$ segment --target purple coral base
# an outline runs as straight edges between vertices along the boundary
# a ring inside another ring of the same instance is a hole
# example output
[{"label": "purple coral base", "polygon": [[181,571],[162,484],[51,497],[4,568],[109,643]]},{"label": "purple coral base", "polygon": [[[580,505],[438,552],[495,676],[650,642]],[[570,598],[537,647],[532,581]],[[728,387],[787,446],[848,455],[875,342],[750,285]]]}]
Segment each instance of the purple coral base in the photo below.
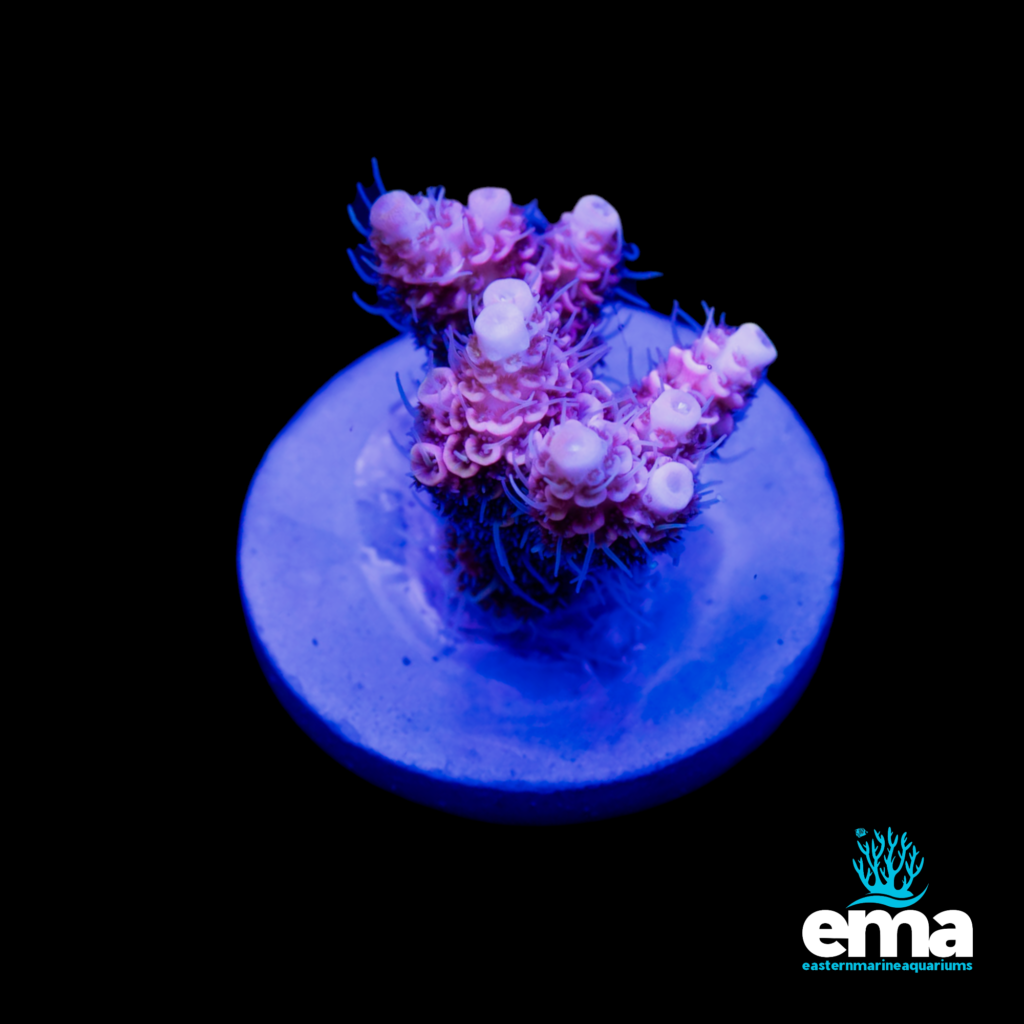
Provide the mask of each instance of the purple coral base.
[{"label": "purple coral base", "polygon": [[649,773],[607,783],[570,788],[523,785],[519,788],[473,785],[405,767],[347,738],[336,725],[304,701],[286,681],[262,645],[246,607],[246,622],[259,664],[280,702],[307,735],[346,768],[375,785],[421,804],[467,818],[515,825],[551,825],[603,819],[636,812],[676,799],[716,778],[756,748],[773,733],[803,694],[821,659],[834,611],[833,603],[816,644],[778,699],[716,744]]}]

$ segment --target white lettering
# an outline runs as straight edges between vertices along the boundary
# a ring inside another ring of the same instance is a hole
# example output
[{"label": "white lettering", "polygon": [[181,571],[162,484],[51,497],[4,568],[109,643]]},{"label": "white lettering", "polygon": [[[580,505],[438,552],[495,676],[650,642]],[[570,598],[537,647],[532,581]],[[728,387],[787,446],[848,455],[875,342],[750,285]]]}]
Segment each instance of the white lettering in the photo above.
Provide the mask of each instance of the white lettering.
[{"label": "white lettering", "polygon": [[884,957],[897,957],[897,937],[899,925],[910,925],[912,938],[912,957],[927,957],[929,947],[929,929],[927,917],[918,911],[909,909],[899,912],[894,919],[884,910],[876,910],[866,914],[862,911],[850,911],[848,915],[849,921],[849,956],[854,957],[865,957],[865,935],[867,926],[873,924],[878,926],[880,937],[880,955]]},{"label": "white lettering", "polygon": [[943,928],[932,933],[930,941],[930,950],[933,955],[944,958],[953,955],[964,957],[973,957],[973,924],[968,914],[955,910],[947,910],[933,916],[933,920],[942,925],[949,925],[953,927]]},{"label": "white lettering", "polygon": [[805,947],[815,955],[828,958],[843,954],[847,950],[834,939],[847,938],[848,927],[847,922],[839,913],[829,910],[820,910],[813,913],[805,920],[802,930],[802,936]]}]

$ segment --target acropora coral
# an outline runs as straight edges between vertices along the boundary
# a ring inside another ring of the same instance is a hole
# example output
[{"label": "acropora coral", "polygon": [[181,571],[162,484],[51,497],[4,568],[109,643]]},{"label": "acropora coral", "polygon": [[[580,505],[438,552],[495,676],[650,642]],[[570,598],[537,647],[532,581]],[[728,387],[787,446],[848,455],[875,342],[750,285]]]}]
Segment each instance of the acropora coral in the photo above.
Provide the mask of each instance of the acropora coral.
[{"label": "acropora coral", "polygon": [[452,560],[470,597],[549,608],[552,601],[566,601],[599,568],[627,572],[676,538],[702,506],[697,478],[704,461],[725,439],[777,351],[756,323],[730,328],[709,309],[703,326],[682,314],[699,332],[692,344],[676,344],[644,377],[616,390],[600,378],[601,362],[611,348],[601,332],[603,314],[620,301],[646,305],[635,292],[635,280],[658,275],[627,269],[639,250],[624,243],[619,213],[605,199],[589,194],[551,225],[533,203],[518,207],[504,188],[481,188],[470,193],[466,206],[433,188],[418,196],[385,190],[374,161],[375,190],[358,187],[361,211],[348,211],[368,242],[349,255],[361,278],[377,287],[377,307],[355,300],[414,337],[431,354],[427,371],[414,396],[402,395],[414,417],[411,471],[417,485],[428,490],[447,525]]}]

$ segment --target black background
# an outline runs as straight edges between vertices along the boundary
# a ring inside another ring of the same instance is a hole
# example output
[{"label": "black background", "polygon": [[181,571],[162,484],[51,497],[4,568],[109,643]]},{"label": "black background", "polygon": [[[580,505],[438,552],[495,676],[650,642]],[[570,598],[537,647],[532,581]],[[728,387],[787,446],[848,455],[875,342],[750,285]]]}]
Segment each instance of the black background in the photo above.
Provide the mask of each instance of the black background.
[{"label": "black background", "polygon": [[[731,957],[785,975],[810,958],[800,940],[800,925],[811,910],[844,908],[863,892],[850,865],[857,827],[907,830],[927,860],[915,887],[931,886],[919,910],[963,909],[977,918],[977,898],[957,850],[967,837],[980,835],[981,743],[976,730],[985,652],[976,630],[967,507],[972,503],[969,457],[982,429],[957,386],[972,319],[960,222],[933,171],[943,144],[927,128],[884,128],[848,117],[719,133],[652,109],[630,130],[580,115],[489,128],[458,118],[346,125],[269,96],[260,118],[227,127],[211,146],[227,157],[214,185],[217,213],[206,260],[226,357],[215,403],[226,412],[215,453],[222,504],[214,573],[224,605],[209,686],[213,711],[196,727],[207,762],[202,829],[211,837],[209,871],[226,892],[256,877],[258,912],[359,923],[371,945],[401,921],[421,943],[449,927],[469,945],[542,965],[575,948],[594,960],[631,951],[652,971],[705,971]],[[711,784],[668,805],[606,822],[535,830],[461,820],[387,794],[349,773],[310,741],[277,703],[251,652],[234,575],[235,536],[249,479],[278,431],[311,395],[350,360],[392,337],[392,328],[355,308],[350,293],[373,299],[351,270],[344,250],[361,241],[344,213],[357,181],[370,182],[370,156],[378,156],[385,185],[413,192],[441,183],[455,199],[482,185],[503,185],[520,204],[535,198],[552,221],[584,193],[599,193],[619,209],[626,236],[642,250],[636,267],[665,273],[640,291],[662,313],[674,299],[698,318],[702,299],[727,313],[728,323],[759,322],[780,350],[769,377],[801,414],[829,462],[842,507],[847,548],[838,609],[821,665],[795,710],[760,748]],[[514,936],[525,924],[532,939],[520,948]]]}]

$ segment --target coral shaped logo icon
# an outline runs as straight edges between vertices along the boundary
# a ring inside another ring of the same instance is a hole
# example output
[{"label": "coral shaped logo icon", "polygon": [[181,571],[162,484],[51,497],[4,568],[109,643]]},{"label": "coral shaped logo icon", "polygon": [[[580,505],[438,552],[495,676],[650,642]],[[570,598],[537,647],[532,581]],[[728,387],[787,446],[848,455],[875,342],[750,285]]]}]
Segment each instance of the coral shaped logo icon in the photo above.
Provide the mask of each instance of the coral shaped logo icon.
[{"label": "coral shaped logo icon", "polygon": [[[870,839],[865,843],[857,842],[858,848],[864,856],[859,860],[853,860],[853,866],[869,894],[852,902],[847,908],[860,904],[875,903],[891,907],[909,907],[918,901],[927,890],[928,886],[916,896],[910,890],[911,883],[924,866],[924,859],[922,854],[920,863],[915,865],[918,855],[915,845],[908,844],[907,833],[902,833],[897,850],[897,839],[889,827],[886,840],[876,829],[874,833],[875,841]],[[897,885],[901,870],[905,872],[902,885]],[[863,834],[863,830],[857,829],[858,835]]]}]

